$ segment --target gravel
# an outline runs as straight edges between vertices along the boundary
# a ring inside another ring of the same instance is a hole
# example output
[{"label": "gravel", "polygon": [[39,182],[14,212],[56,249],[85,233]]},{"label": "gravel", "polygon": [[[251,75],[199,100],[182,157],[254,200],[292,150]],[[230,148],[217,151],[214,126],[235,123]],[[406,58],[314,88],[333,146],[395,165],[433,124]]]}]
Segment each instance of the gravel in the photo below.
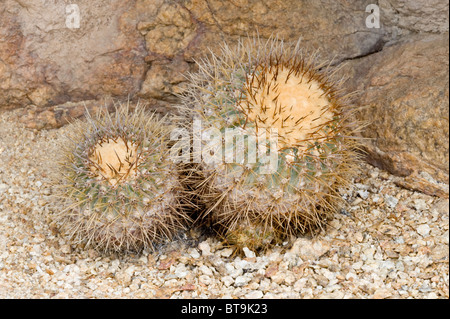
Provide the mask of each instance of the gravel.
[{"label": "gravel", "polygon": [[141,254],[107,255],[72,244],[51,225],[51,213],[48,208],[53,190],[49,183],[54,165],[54,154],[58,153],[57,140],[65,129],[34,131],[25,128],[13,121],[14,112],[2,112],[0,116],[0,298],[316,298],[449,298],[449,222],[449,201],[400,188],[394,182],[394,176],[363,163],[361,173],[354,180],[355,190],[344,195],[348,204],[323,232],[315,238],[301,237],[294,240],[293,245],[279,245],[260,255],[246,248],[242,256],[236,256],[217,239],[201,236],[196,240],[177,240],[155,252],[145,251]]}]

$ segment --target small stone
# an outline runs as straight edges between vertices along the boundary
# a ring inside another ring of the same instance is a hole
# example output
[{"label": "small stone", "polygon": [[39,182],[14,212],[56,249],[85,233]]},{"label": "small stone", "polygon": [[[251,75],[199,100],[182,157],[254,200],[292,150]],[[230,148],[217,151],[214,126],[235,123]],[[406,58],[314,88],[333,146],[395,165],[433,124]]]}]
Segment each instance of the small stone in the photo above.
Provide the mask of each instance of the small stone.
[{"label": "small stone", "polygon": [[425,200],[421,199],[415,199],[414,202],[414,208],[418,211],[422,211],[428,209],[428,205],[426,204]]},{"label": "small stone", "polygon": [[431,250],[431,256],[434,261],[441,261],[446,260],[448,261],[449,252],[448,245],[442,244],[440,244],[436,246]]},{"label": "small stone", "polygon": [[201,251],[203,256],[207,256],[211,255],[211,248],[208,242],[209,241],[202,241],[198,246],[198,247]]},{"label": "small stone", "polygon": [[241,275],[243,276],[240,276],[236,277],[234,285],[236,287],[240,287],[246,285],[251,279],[251,278]]},{"label": "small stone", "polygon": [[426,224],[422,224],[417,227],[417,231],[420,235],[424,236],[424,237],[428,235],[430,231],[430,227]]},{"label": "small stone", "polygon": [[357,232],[354,234],[354,238],[359,242],[362,242],[364,238],[363,233],[361,232]]},{"label": "small stone", "polygon": [[191,248],[188,250],[188,254],[193,258],[196,259],[200,258],[200,254],[197,249],[193,248]]},{"label": "small stone", "polygon": [[131,274],[126,271],[120,271],[116,273],[115,277],[119,284],[120,284],[125,287],[129,286],[131,282],[132,278]]},{"label": "small stone", "polygon": [[369,195],[369,192],[366,190],[358,190],[357,192],[359,196],[363,199],[367,199]]},{"label": "small stone", "polygon": [[373,296],[374,299],[384,299],[389,297],[393,294],[387,289],[383,288],[380,288],[376,290]]},{"label": "small stone", "polygon": [[353,281],[357,279],[358,278],[356,274],[353,272],[348,272],[346,276],[345,277],[346,280]]},{"label": "small stone", "polygon": [[265,276],[266,278],[270,278],[275,275],[278,271],[278,264],[272,263],[274,264],[270,264],[265,271],[264,277]]},{"label": "small stone", "polygon": [[226,263],[225,268],[228,274],[229,275],[234,278],[235,278],[243,273],[243,270],[241,269],[237,269],[231,264],[227,264]]},{"label": "small stone", "polygon": [[244,253],[247,258],[252,258],[256,257],[256,254],[248,248],[246,247],[244,247],[243,250]]},{"label": "small stone", "polygon": [[302,238],[298,238],[294,243],[291,249],[291,253],[296,254],[304,261],[308,261],[308,260],[312,261],[317,259],[324,254],[329,251],[331,247],[329,243],[319,240],[313,240]]},{"label": "small stone", "polygon": [[379,171],[377,170],[372,170],[369,174],[371,178],[377,178],[379,175]]},{"label": "small stone", "polygon": [[[280,284],[284,283],[286,277],[284,272],[283,271],[279,271],[272,276],[271,275],[272,282],[277,283],[275,284]],[[295,282],[295,278],[294,276],[294,280]]]},{"label": "small stone", "polygon": [[245,295],[245,298],[250,299],[259,299],[263,297],[264,296],[263,292],[256,290],[257,291],[253,291]]},{"label": "small stone", "polygon": [[204,275],[213,276],[213,273],[211,269],[205,265],[203,265],[199,267],[199,269]]},{"label": "small stone", "polygon": [[234,263],[235,268],[238,269],[245,269],[247,267],[248,263],[248,261],[239,259],[237,258]]},{"label": "small stone", "polygon": [[234,283],[234,279],[230,276],[225,276],[221,278],[221,281],[228,287]]},{"label": "small stone", "polygon": [[63,245],[62,247],[61,245],[60,251],[65,254],[70,254],[72,250],[72,249],[70,245]]},{"label": "small stone", "polygon": [[394,208],[397,206],[399,200],[395,197],[388,195],[386,195],[385,200],[386,198],[386,202],[389,207]]},{"label": "small stone", "polygon": [[210,285],[213,281],[213,279],[209,276],[205,275],[201,275],[199,278],[199,282],[202,283],[206,285]]},{"label": "small stone", "polygon": [[184,264],[180,264],[175,268],[174,275],[178,278],[184,278],[188,275],[189,271],[186,268]]},{"label": "small stone", "polygon": [[220,251],[220,256],[224,257],[226,258],[231,256],[233,252],[233,249],[231,248],[226,248]]}]

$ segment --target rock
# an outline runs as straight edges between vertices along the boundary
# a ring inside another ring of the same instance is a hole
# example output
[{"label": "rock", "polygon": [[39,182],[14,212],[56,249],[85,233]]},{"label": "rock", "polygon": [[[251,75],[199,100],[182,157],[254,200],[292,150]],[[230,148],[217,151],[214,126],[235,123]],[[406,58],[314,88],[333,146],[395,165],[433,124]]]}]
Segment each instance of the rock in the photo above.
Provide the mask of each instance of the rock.
[{"label": "rock", "polygon": [[255,252],[251,251],[249,248],[245,247],[243,249],[244,255],[245,253],[246,258],[255,258],[256,256]]},{"label": "rock", "polygon": [[428,235],[431,229],[430,228],[427,224],[422,224],[417,227],[417,231],[420,235],[425,237],[426,236]]},{"label": "rock", "polygon": [[233,277],[231,278],[235,278],[237,277],[243,273],[243,270],[241,269],[237,269],[231,264],[226,263],[225,268],[229,276]]},{"label": "rock", "polygon": [[[126,98],[137,93],[146,70],[145,55],[145,41],[136,29],[137,12],[134,6],[136,1],[112,0],[107,7],[85,0],[76,1],[78,11],[68,8],[65,2],[48,2],[27,0],[19,1],[5,0],[0,9],[0,97],[0,108],[33,105],[40,107],[57,105],[70,101],[78,101],[113,96]],[[79,25],[70,23],[79,17]]]},{"label": "rock", "polygon": [[424,0],[409,1],[405,0],[379,0],[380,14],[384,25],[395,27],[397,32],[402,29],[416,32],[430,32],[437,33],[448,32],[449,28],[448,23],[448,1],[434,0],[430,1]]},{"label": "rock", "polygon": [[115,277],[118,282],[123,286],[126,287],[130,285],[134,271],[134,267],[132,266],[131,266],[127,268],[127,269],[116,272]]},{"label": "rock", "polygon": [[243,275],[236,277],[234,284],[235,287],[240,287],[246,285],[251,279],[250,277]]},{"label": "rock", "polygon": [[264,296],[263,292],[259,291],[252,291],[245,295],[245,298],[250,299],[259,299],[263,297]]},{"label": "rock", "polygon": [[221,280],[227,287],[233,284],[234,283],[234,279],[230,276],[225,276],[221,277]]},{"label": "rock", "polygon": [[435,211],[439,213],[440,214],[449,214],[449,207],[450,207],[448,199],[441,199],[437,201],[436,201],[432,207],[431,206],[431,211]]},{"label": "rock", "polygon": [[211,269],[205,265],[203,265],[199,267],[199,270],[205,275],[209,276],[213,276],[213,273]]},{"label": "rock", "polygon": [[88,101],[72,102],[68,102],[59,105],[48,107],[40,107],[33,105],[28,106],[21,109],[15,114],[17,121],[23,123],[25,127],[38,130],[43,129],[58,128],[76,119],[82,118],[86,113],[86,111],[93,115],[97,114],[101,109],[106,108],[109,110],[113,110],[113,104],[111,100],[98,101],[96,100],[86,100]]},{"label": "rock", "polygon": [[278,271],[278,264],[274,263],[273,263],[269,265],[265,271],[264,277],[265,276],[266,278],[270,278],[274,276]]},{"label": "rock", "polygon": [[373,296],[373,299],[384,299],[390,297],[392,294],[393,293],[389,290],[385,288],[380,288],[376,290]]},{"label": "rock", "polygon": [[[146,60],[150,65],[138,96],[145,98],[160,99],[171,102],[176,101],[174,94],[183,89],[184,74],[195,69],[193,61],[209,53],[210,50],[217,53],[223,41],[233,44],[239,37],[258,34],[264,39],[276,34],[282,39],[297,41],[301,36],[303,46],[312,50],[320,48],[324,59],[333,58],[337,61],[364,55],[378,50],[384,41],[385,30],[379,29],[368,29],[362,21],[367,14],[363,12],[366,5],[353,1],[344,4],[321,1],[302,3],[301,7],[295,0],[283,1],[270,0],[263,3],[257,0],[248,0],[237,3],[214,0],[206,2],[197,0],[191,0],[182,2],[157,1],[158,6],[147,0],[139,0],[136,5],[137,11],[142,15],[136,29],[144,36],[148,53]],[[290,21],[302,21],[299,27]]]},{"label": "rock", "polygon": [[350,79],[347,84],[348,88],[360,90],[361,94],[355,99],[355,103],[362,107],[359,118],[371,121],[361,134],[368,139],[364,144],[368,154],[367,159],[371,164],[384,169],[395,175],[412,178],[411,187],[420,187],[421,191],[426,191],[427,185],[434,185],[422,177],[419,172],[426,172],[438,182],[448,183],[449,147],[449,123],[447,118],[449,106],[448,75],[448,64],[449,46],[448,34],[439,35],[420,35],[410,36],[400,43],[385,48],[381,51],[359,60],[351,61],[348,65]]},{"label": "rock", "polygon": [[363,199],[367,199],[369,195],[369,192],[366,190],[358,190],[357,192],[359,196]]},{"label": "rock", "polygon": [[426,210],[428,207],[424,199],[415,199],[414,201],[414,205],[413,205],[416,210],[421,211]]},{"label": "rock", "polygon": [[395,208],[397,205],[399,200],[396,198],[392,196],[388,195],[385,198],[385,200],[388,206],[392,208]]},{"label": "rock", "polygon": [[203,284],[208,286],[209,285],[213,282],[213,279],[210,277],[206,275],[200,275],[199,278],[199,282]]},{"label": "rock", "polygon": [[188,253],[192,258],[197,259],[200,257],[200,254],[197,249],[193,248],[189,248],[191,249],[188,249]]},{"label": "rock", "polygon": [[211,255],[211,248],[208,242],[209,241],[202,241],[198,246],[201,251],[203,256],[207,256]]},{"label": "rock", "polygon": [[183,83],[187,79],[182,75],[192,70],[192,67],[180,58],[176,58],[170,62],[164,61],[154,61],[148,71],[139,93],[139,97],[144,98],[162,100],[169,102],[175,102],[179,100],[174,95],[183,91]]},{"label": "rock", "polygon": [[312,240],[304,238],[298,238],[294,243],[290,251],[294,254],[298,254],[302,261],[312,261],[316,260],[321,256],[330,250],[331,247],[330,244],[324,241],[316,240]]},{"label": "rock", "polygon": [[220,256],[224,257],[226,258],[231,256],[233,252],[233,249],[231,248],[225,248],[220,251]]}]

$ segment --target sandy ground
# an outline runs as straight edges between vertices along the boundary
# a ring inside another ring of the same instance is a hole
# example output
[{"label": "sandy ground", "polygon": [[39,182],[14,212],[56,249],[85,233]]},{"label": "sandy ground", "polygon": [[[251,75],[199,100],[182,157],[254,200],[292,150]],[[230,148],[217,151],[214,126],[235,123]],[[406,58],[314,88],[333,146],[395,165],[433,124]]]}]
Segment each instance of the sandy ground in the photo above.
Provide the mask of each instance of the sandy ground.
[{"label": "sandy ground", "polygon": [[361,174],[354,179],[355,190],[346,197],[348,207],[330,223],[329,227],[316,238],[297,238],[292,246],[277,246],[260,256],[247,250],[245,256],[233,256],[231,249],[223,247],[219,241],[213,238],[202,237],[197,241],[178,240],[155,252],[145,251],[138,255],[108,255],[73,244],[52,226],[52,213],[48,207],[52,200],[52,188],[49,184],[49,176],[55,166],[54,159],[58,151],[57,142],[65,129],[34,131],[25,128],[13,121],[12,112],[2,112],[0,116],[0,298],[413,298],[449,298],[449,261],[448,200],[409,191],[395,186],[392,175],[368,165],[363,165]]}]

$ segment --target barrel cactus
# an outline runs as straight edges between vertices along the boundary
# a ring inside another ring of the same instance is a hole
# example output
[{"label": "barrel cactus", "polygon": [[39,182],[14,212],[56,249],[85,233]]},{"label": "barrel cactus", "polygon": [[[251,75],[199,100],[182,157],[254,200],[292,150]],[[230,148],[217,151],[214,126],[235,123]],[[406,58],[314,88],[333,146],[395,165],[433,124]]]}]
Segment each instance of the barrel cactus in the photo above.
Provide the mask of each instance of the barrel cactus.
[{"label": "barrel cactus", "polygon": [[359,126],[352,115],[354,111],[340,87],[341,81],[334,79],[333,70],[329,63],[320,63],[317,54],[306,55],[299,44],[287,44],[275,38],[264,41],[259,39],[244,40],[232,47],[224,43],[220,52],[198,61],[198,72],[189,74],[187,88],[181,96],[180,112],[194,121],[192,132],[193,150],[192,158],[197,165],[198,174],[192,174],[192,190],[205,208],[201,220],[214,226],[226,242],[238,248],[264,249],[287,239],[292,235],[312,233],[323,228],[341,206],[340,190],[350,185],[351,176],[357,168],[358,156],[356,150],[359,145],[353,134]]},{"label": "barrel cactus", "polygon": [[143,106],[117,105],[114,114],[110,114],[106,108],[95,116],[87,115],[85,120],[78,120],[70,125],[66,136],[61,144],[62,154],[57,181],[59,187],[58,198],[58,209],[56,221],[62,231],[77,243],[107,251],[135,251],[147,248],[154,248],[156,244],[170,238],[183,228],[190,219],[185,209],[187,204],[183,199],[183,188],[178,167],[170,159],[170,127],[165,119],[158,119],[155,114],[148,113]]}]

